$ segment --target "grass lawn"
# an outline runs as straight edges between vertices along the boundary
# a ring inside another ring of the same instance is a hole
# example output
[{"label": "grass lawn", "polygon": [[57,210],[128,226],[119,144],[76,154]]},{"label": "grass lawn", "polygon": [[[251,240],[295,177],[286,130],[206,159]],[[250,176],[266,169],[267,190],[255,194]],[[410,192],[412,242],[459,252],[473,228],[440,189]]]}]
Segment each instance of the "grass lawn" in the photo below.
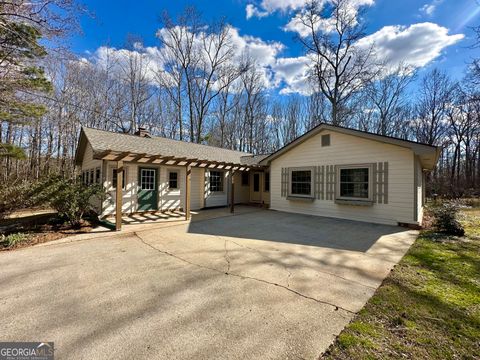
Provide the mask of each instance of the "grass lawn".
[{"label": "grass lawn", "polygon": [[480,208],[462,211],[462,219],[466,232],[465,239],[451,238],[425,231],[420,236],[403,259],[394,269],[375,294],[324,355],[323,359],[368,359],[397,358],[420,359],[480,359]]}]

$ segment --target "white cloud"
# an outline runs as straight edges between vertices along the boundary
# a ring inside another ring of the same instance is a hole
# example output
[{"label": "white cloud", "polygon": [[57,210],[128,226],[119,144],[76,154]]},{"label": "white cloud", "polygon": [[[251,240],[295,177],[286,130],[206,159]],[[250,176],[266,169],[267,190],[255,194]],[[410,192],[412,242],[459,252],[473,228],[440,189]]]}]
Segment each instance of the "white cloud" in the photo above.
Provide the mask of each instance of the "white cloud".
[{"label": "white cloud", "polygon": [[426,16],[431,17],[434,13],[438,5],[439,5],[444,1],[442,0],[434,0],[429,3],[424,4],[421,8],[419,8],[420,13]]},{"label": "white cloud", "polygon": [[[308,27],[304,25],[302,19],[305,15],[305,9],[303,9],[295,14],[295,16],[282,28],[286,31],[290,31],[295,32],[302,37],[305,37],[309,35],[311,31]],[[370,6],[374,4],[374,0],[350,0],[345,2],[340,9],[347,17],[355,22],[357,21],[358,12],[360,7],[366,6]],[[317,16],[313,25],[316,31],[326,32],[327,33],[333,31],[335,28],[335,21],[333,17],[323,17]],[[320,9],[329,4],[330,0],[324,0],[319,3]]]},{"label": "white cloud", "polygon": [[411,25],[407,27],[403,26],[386,26],[374,33],[365,37],[358,41],[357,46],[367,48],[374,44],[374,52],[378,60],[386,62],[388,66],[395,67],[402,63],[416,68],[423,67],[439,56],[445,48],[454,44],[464,38],[463,34],[448,35],[448,29],[437,24],[428,22],[424,22]]},{"label": "white cloud", "polygon": [[88,59],[90,63],[117,73],[121,76],[127,73],[130,60],[138,70],[142,69],[142,71],[145,75],[146,80],[154,84],[156,75],[163,67],[162,61],[157,47],[145,47],[140,43],[135,43],[133,46],[133,50],[123,49],[118,49],[113,47],[103,46],[99,47]]},{"label": "white cloud", "polygon": [[253,17],[263,18],[264,17],[269,15],[270,14],[266,11],[262,11],[252,4],[247,4],[246,7],[246,18],[247,20]]},{"label": "white cloud", "polygon": [[280,93],[283,94],[298,93],[306,95],[311,93],[311,86],[308,77],[308,73],[310,61],[306,55],[294,58],[279,58],[273,67],[273,70],[275,74],[275,86],[281,87]]},{"label": "white cloud", "polygon": [[[423,67],[440,56],[445,48],[454,44],[464,38],[463,34],[449,34],[448,29],[437,24],[429,22],[425,22],[406,26],[385,26],[376,32],[361,39],[355,45],[361,48],[367,48],[374,44],[376,60],[385,61],[387,65],[393,68],[401,63],[417,68]],[[291,57],[280,57],[285,47],[281,42],[266,41],[258,37],[240,34],[238,29],[230,27],[230,36],[234,53],[233,62],[239,63],[246,54],[253,59],[262,77],[265,86],[270,89],[276,89],[282,94],[297,93],[307,95],[311,92],[311,85],[309,81],[308,71],[312,63],[307,56]],[[104,46],[99,48],[92,54],[80,60],[84,64],[88,63],[105,68],[109,66],[116,71],[122,71],[122,66],[126,65],[128,60],[133,58],[141,62],[147,69],[147,77],[153,83],[157,72],[164,69],[162,53],[162,48],[156,47],[145,47],[137,43],[131,50],[108,47]],[[161,28],[157,34],[166,33]]]}]

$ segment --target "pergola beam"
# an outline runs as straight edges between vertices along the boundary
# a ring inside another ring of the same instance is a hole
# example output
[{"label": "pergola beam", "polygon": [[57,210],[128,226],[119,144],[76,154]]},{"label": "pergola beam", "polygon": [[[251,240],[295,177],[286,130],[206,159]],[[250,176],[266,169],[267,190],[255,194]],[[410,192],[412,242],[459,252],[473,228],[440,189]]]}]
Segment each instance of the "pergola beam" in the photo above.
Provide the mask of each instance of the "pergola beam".
[{"label": "pergola beam", "polygon": [[186,166],[185,191],[185,220],[189,220],[190,218],[191,195],[191,167],[188,163]]},{"label": "pergola beam", "polygon": [[120,231],[122,226],[122,218],[123,196],[123,191],[122,187],[123,181],[123,161],[119,160],[117,163],[116,176],[117,174],[116,195],[116,202],[115,225],[116,231]]}]

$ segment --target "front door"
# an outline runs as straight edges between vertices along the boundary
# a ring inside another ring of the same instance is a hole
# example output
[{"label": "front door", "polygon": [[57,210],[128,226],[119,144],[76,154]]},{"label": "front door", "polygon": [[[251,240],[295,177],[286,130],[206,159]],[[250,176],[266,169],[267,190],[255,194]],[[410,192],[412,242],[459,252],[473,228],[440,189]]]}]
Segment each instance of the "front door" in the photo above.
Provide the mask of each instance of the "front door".
[{"label": "front door", "polygon": [[158,209],[158,200],[157,173],[157,169],[151,168],[139,168],[139,177],[138,200],[138,211],[152,211]]},{"label": "front door", "polygon": [[251,202],[261,202],[262,198],[261,185],[261,174],[263,173],[257,172],[253,172],[252,175],[253,178],[251,190]]}]

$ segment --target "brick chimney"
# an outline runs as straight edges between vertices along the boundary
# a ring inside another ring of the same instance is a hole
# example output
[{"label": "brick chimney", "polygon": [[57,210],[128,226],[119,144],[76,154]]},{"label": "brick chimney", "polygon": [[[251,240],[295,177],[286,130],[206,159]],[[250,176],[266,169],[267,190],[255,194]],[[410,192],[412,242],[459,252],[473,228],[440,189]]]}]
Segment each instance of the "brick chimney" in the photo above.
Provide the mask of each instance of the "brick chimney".
[{"label": "brick chimney", "polygon": [[151,136],[149,132],[146,128],[142,127],[139,127],[137,131],[136,130],[135,135],[142,137],[146,137],[150,138]]}]

